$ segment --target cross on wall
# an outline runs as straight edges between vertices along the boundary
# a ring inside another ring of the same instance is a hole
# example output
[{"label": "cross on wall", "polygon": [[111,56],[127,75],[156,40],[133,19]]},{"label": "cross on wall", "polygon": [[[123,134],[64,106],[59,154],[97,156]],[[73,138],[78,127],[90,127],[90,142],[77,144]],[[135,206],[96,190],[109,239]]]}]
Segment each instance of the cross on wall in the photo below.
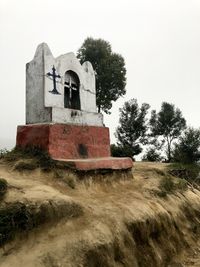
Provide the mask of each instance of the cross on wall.
[{"label": "cross on wall", "polygon": [[65,82],[65,87],[69,89],[70,97],[70,101],[72,97],[72,90],[77,91],[78,89],[76,84],[71,82],[73,81],[72,80],[70,76],[69,78],[69,82]]},{"label": "cross on wall", "polygon": [[53,94],[59,94],[59,95],[61,94],[57,91],[56,86],[56,78],[61,78],[61,76],[56,74],[56,70],[54,65],[53,64],[52,73],[48,72],[46,75],[53,78],[53,90],[48,92],[51,92]]}]

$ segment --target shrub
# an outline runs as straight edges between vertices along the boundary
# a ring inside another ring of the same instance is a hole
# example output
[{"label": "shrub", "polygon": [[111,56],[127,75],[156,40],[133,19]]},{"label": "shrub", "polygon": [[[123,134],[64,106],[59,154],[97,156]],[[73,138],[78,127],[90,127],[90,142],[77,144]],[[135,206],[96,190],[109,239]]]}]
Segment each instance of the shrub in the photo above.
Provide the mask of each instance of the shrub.
[{"label": "shrub", "polygon": [[55,222],[64,217],[71,218],[75,218],[80,216],[84,213],[82,207],[78,204],[71,202],[54,202],[50,200],[48,202],[42,203],[39,205],[30,203],[26,204],[21,202],[17,202],[9,203],[5,204],[0,207],[0,246],[4,245],[7,242],[13,240],[16,234],[19,233],[27,232],[40,225],[51,221]]},{"label": "shrub", "polygon": [[157,195],[160,197],[165,197],[169,194],[171,194],[175,192],[176,191],[181,191],[181,192],[187,189],[187,181],[184,179],[174,179],[170,176],[166,176],[161,179],[159,186],[160,191],[157,192]]},{"label": "shrub", "polygon": [[169,165],[169,169],[168,172],[170,175],[185,179],[188,181],[193,182],[198,182],[198,177],[200,172],[200,168],[199,164],[187,164],[177,163],[173,163]]},{"label": "shrub", "polygon": [[159,152],[157,152],[155,148],[149,148],[146,152],[142,158],[142,162],[143,161],[158,162],[162,160],[162,158]]},{"label": "shrub", "polygon": [[187,181],[184,179],[179,179],[178,183],[176,184],[176,188],[182,191],[186,190],[187,188]]},{"label": "shrub", "polygon": [[175,185],[173,179],[169,176],[165,177],[163,177],[160,182],[159,188],[163,191],[167,192],[165,193],[170,193],[175,189]]},{"label": "shrub", "polygon": [[69,178],[69,180],[68,178],[66,182],[70,188],[75,189],[76,186],[75,181],[73,178]]},{"label": "shrub", "polygon": [[14,165],[14,169],[19,171],[28,170],[33,170],[37,168],[38,166],[38,165],[37,161],[33,160],[20,160]]},{"label": "shrub", "polygon": [[114,145],[116,144],[111,144],[111,155],[114,157],[130,157],[132,158],[133,153],[131,148],[129,147],[119,145],[121,146]]},{"label": "shrub", "polygon": [[2,199],[6,193],[8,188],[8,185],[6,180],[2,178],[0,178],[0,199]]},{"label": "shrub", "polygon": [[198,162],[199,159],[200,161],[200,130],[198,129],[190,128],[189,127],[179,139],[178,143],[175,144],[175,147],[173,153],[173,161],[182,163],[186,164],[190,164]]},{"label": "shrub", "polygon": [[39,167],[46,171],[53,169],[55,167],[55,163],[53,159],[51,158],[47,152],[38,147],[28,147],[24,148],[16,147],[14,149],[7,153],[4,157],[4,158],[7,162],[11,162],[16,161],[20,159],[26,159],[24,160],[31,159],[35,159],[35,160],[34,164],[29,164],[26,162],[21,161],[19,168],[21,167],[21,169],[32,169],[38,167]]},{"label": "shrub", "polygon": [[9,152],[5,147],[4,149],[0,149],[0,159],[5,157],[5,155]]}]

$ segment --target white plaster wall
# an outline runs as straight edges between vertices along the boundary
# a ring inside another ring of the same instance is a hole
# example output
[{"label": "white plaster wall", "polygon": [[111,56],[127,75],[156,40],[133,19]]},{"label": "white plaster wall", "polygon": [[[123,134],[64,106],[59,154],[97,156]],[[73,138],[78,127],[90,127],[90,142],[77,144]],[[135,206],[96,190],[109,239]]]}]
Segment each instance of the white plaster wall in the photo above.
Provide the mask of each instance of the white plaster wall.
[{"label": "white plaster wall", "polygon": [[26,64],[26,124],[47,122],[51,121],[51,108],[45,108],[44,103],[44,94],[43,90],[44,86],[44,57],[45,57],[51,53],[49,49],[45,44],[41,44],[37,49],[34,58],[31,62]]},{"label": "white plaster wall", "polygon": [[58,70],[56,61],[51,54],[50,56],[45,57],[44,64],[44,89],[43,87],[44,94],[44,103],[45,107],[60,107],[60,108],[64,107],[63,96],[63,87],[60,82],[60,79],[55,79],[59,82],[56,83],[56,88],[60,95],[58,95],[50,93],[53,89],[53,82],[52,77],[48,77],[46,74],[49,72],[52,73],[52,69],[53,65],[55,66],[56,70],[56,74],[60,74]]},{"label": "white plaster wall", "polygon": [[[82,100],[84,104],[85,109],[84,110],[88,111],[95,112],[97,111],[96,104],[96,89],[95,76],[93,68],[90,62],[87,61],[82,64],[82,68],[84,69],[84,75],[85,75],[84,79],[85,81],[84,86],[82,89],[85,93],[86,94],[82,94]],[[88,107],[88,104],[88,96],[90,100],[90,103]]]},{"label": "white plaster wall", "polygon": [[81,111],[71,109],[67,109],[55,108],[55,106],[52,110],[52,122],[55,123],[63,123],[78,124],[92,126],[103,126],[103,115],[99,113],[96,113]]},{"label": "white plaster wall", "polygon": [[49,76],[45,76],[45,107],[57,107],[64,108],[64,81],[65,73],[70,70],[74,72],[78,75],[80,82],[80,96],[81,110],[91,112],[96,112],[96,100],[95,81],[95,77],[93,69],[91,63],[85,62],[82,67],[74,53],[68,53],[58,57],[58,58],[54,59],[52,55],[45,57],[45,74],[49,72],[53,73],[52,72],[52,68],[54,64],[56,70],[56,74],[59,74],[61,77],[61,79],[57,78],[57,82],[56,86],[58,91],[62,95],[56,95],[49,92],[53,89],[53,82]]},{"label": "white plaster wall", "polygon": [[[29,63],[27,63],[26,76],[26,124],[35,123],[52,122],[90,125],[103,126],[103,118],[102,114],[97,113],[96,104],[95,73],[90,62],[86,62],[81,65],[79,61],[73,53],[68,53],[55,58],[53,56],[47,44],[43,43],[38,46],[33,60]],[[65,73],[70,70],[78,75],[80,82],[80,95],[81,111],[74,112],[70,109],[64,108],[64,81]],[[50,93],[53,89],[53,79],[46,75],[48,72],[52,73],[53,64],[56,69],[56,74],[60,74],[61,78],[57,78],[56,89],[60,94],[58,95]],[[72,117],[72,113],[77,115]]]}]

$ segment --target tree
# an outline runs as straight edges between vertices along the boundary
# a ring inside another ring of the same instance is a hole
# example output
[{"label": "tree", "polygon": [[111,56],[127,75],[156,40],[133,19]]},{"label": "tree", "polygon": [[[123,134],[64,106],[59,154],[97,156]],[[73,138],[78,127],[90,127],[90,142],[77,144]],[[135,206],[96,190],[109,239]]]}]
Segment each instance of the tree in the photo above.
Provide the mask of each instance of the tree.
[{"label": "tree", "polygon": [[130,149],[130,147],[120,145],[112,144],[111,145],[111,155],[114,157],[131,157],[132,159],[132,149]]},{"label": "tree", "polygon": [[144,155],[143,154],[142,161],[158,162],[162,160],[161,154],[156,150],[156,147],[149,147]]},{"label": "tree", "polygon": [[149,108],[150,108],[149,104],[143,103],[140,108],[139,106],[136,99],[132,99],[126,102],[125,101],[123,108],[120,109],[120,114],[119,125],[116,130],[116,136],[118,141],[118,145],[127,149],[131,150],[132,157],[142,152],[142,148],[141,144],[145,144],[147,141],[146,137],[148,136],[146,135],[147,129],[147,121],[146,116]]},{"label": "tree", "polygon": [[162,102],[161,108],[160,112],[156,113],[154,109],[151,114],[150,123],[151,137],[158,141],[158,137],[160,137],[160,141],[162,145],[167,145],[166,153],[168,162],[172,161],[171,160],[171,153],[173,141],[180,136],[182,131],[185,129],[186,125],[186,121],[183,117],[181,111],[172,104],[166,102]]},{"label": "tree", "polygon": [[184,134],[179,138],[178,143],[175,144],[175,148],[173,152],[173,159],[175,162],[188,163],[196,163],[200,158],[200,129],[196,129],[192,128],[189,127],[189,128],[185,130]]},{"label": "tree", "polygon": [[99,112],[103,111],[108,114],[112,106],[112,101],[116,101],[119,97],[124,95],[126,92],[125,88],[126,84],[126,71],[124,58],[120,55],[116,53],[113,53],[111,47],[110,43],[104,40],[100,39],[87,38],[82,45],[78,51],[77,56],[80,60],[81,64],[86,61],[90,61],[93,66],[94,70],[96,74],[96,96],[98,111]]}]

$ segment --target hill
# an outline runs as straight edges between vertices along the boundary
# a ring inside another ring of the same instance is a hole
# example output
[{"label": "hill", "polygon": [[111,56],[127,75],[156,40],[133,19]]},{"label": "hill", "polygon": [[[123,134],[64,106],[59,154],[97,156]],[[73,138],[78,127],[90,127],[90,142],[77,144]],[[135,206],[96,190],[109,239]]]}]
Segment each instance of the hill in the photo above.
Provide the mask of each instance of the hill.
[{"label": "hill", "polygon": [[2,197],[0,205],[0,266],[7,267],[15,266],[46,267],[113,267],[180,266],[200,266],[200,251],[198,247],[200,231],[200,191],[187,185],[183,180],[171,176],[168,172],[168,164],[135,163],[132,172],[96,173],[76,173],[69,169],[55,167],[49,171],[45,171],[40,168],[31,168],[30,160],[7,162],[0,160],[0,177],[5,179],[8,184],[7,193]]}]

